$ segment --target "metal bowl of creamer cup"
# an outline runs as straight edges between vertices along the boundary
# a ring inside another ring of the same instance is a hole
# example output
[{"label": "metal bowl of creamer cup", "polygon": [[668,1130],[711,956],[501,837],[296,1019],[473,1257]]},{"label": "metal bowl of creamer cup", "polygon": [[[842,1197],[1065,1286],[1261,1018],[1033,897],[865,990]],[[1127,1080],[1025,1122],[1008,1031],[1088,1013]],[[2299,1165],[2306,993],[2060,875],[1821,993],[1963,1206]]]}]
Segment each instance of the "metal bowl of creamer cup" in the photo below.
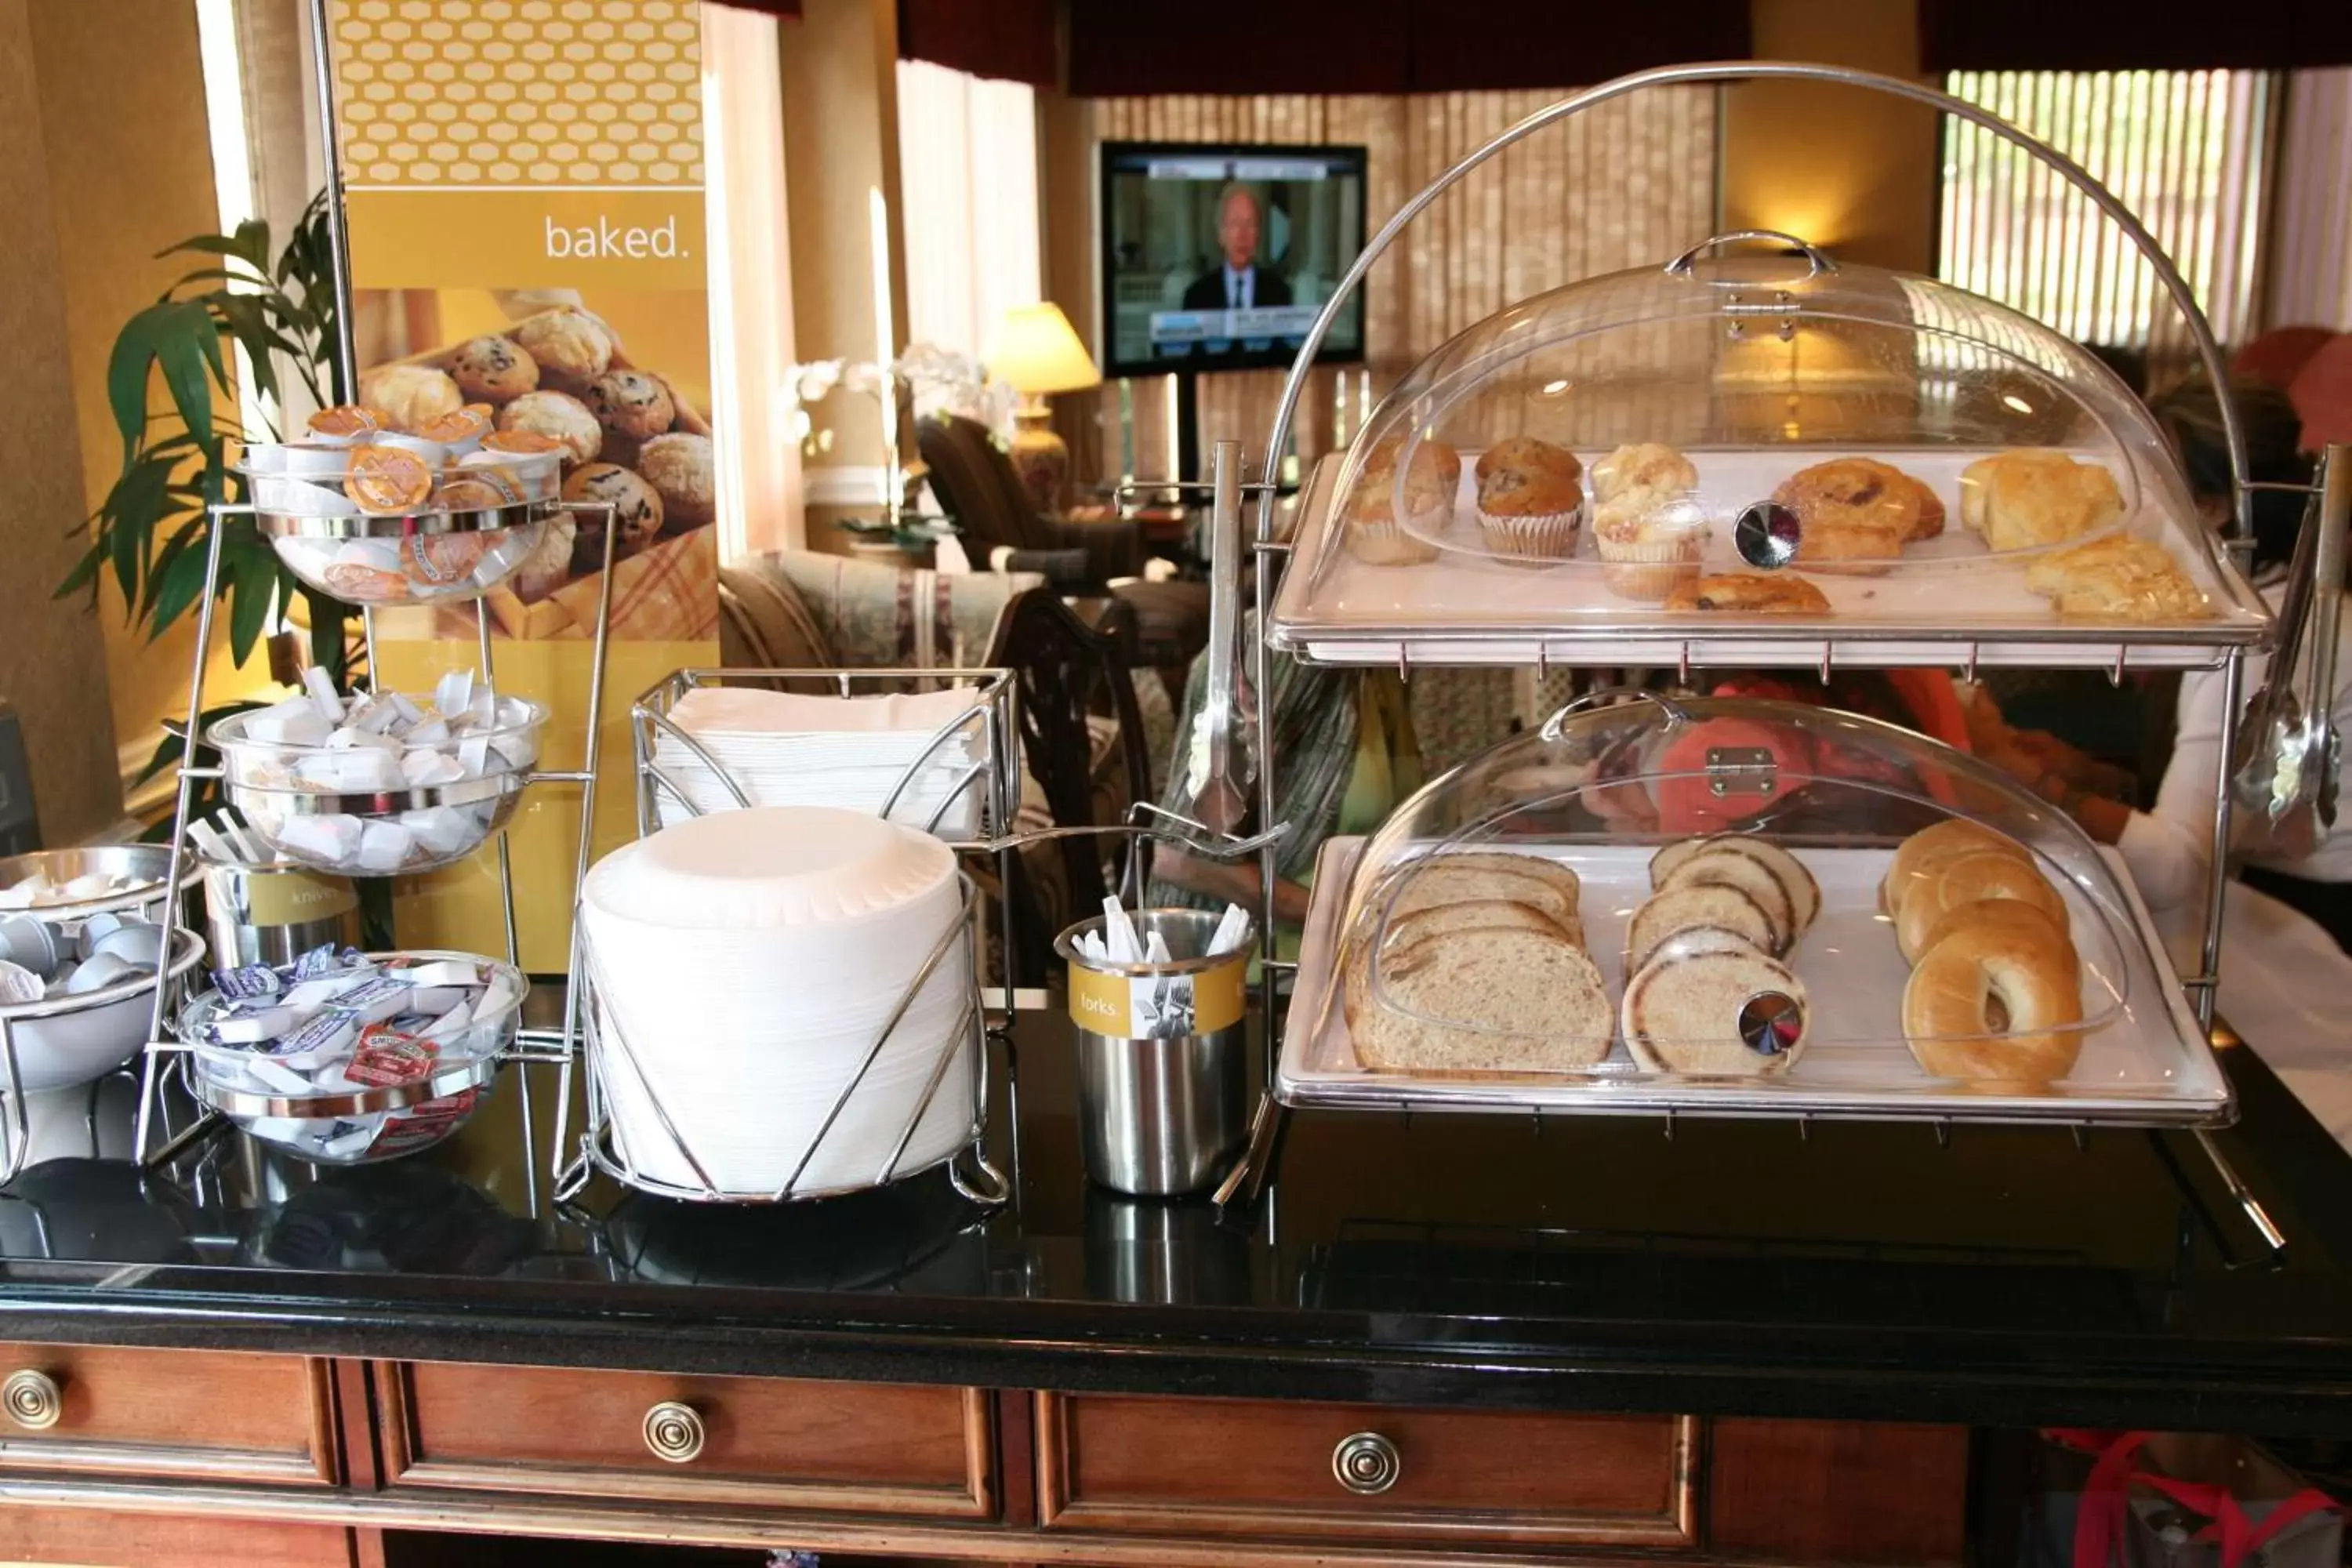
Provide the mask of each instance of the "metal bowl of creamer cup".
[{"label": "metal bowl of creamer cup", "polygon": [[1157,931],[1171,954],[1168,963],[1115,963],[1087,957],[1077,945],[1084,933],[1103,931],[1101,916],[1081,922],[1060,933],[1055,947],[1068,963],[1068,1008],[1076,1028],[1082,1149],[1087,1175],[1104,1187],[1136,1195],[1171,1196],[1201,1192],[1217,1184],[1245,1139],[1246,1061],[1245,982],[1253,945],[1249,927],[1227,952],[1203,956],[1220,914],[1180,909],[1138,910],[1131,918],[1139,942]]},{"label": "metal bowl of creamer cup", "polygon": [[208,947],[215,968],[289,964],[300,955],[330,942],[339,947],[360,945],[362,930],[357,895],[352,880],[283,858],[255,864],[217,861],[199,851]]}]

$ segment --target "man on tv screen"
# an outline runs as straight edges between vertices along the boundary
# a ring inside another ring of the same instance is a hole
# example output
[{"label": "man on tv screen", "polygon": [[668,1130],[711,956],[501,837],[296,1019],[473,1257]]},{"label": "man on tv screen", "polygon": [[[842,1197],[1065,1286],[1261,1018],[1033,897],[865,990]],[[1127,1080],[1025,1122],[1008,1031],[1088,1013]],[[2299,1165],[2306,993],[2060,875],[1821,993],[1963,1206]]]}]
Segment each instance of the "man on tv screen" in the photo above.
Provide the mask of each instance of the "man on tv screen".
[{"label": "man on tv screen", "polygon": [[1188,310],[1243,310],[1286,306],[1292,302],[1288,281],[1279,273],[1255,260],[1263,222],[1259,198],[1247,187],[1237,184],[1225,188],[1219,204],[1218,233],[1221,254],[1220,263],[1194,279],[1185,290],[1181,305]]}]

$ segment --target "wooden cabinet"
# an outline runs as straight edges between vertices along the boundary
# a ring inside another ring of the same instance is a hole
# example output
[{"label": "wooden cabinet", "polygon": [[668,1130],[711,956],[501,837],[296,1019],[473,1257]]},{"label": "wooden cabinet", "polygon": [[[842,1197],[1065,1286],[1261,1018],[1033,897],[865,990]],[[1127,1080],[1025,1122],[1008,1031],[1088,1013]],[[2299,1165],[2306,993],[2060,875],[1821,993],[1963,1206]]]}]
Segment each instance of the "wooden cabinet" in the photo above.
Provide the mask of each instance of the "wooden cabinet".
[{"label": "wooden cabinet", "polygon": [[340,1479],[334,1403],[325,1361],[290,1356],[0,1342],[0,1469],[83,1472],[115,1477],[197,1478],[308,1487],[331,1486]]},{"label": "wooden cabinet", "polygon": [[1339,1553],[1369,1561],[1472,1562],[1489,1551],[1517,1561],[1628,1549],[1723,1560],[1945,1568],[1966,1560],[1971,1444],[1967,1429],[1923,1426],[1494,1411],[1017,1391],[447,1363],[335,1362],[277,1355],[0,1343],[0,1563],[224,1563],[250,1568],[377,1562],[378,1531],[422,1528],[757,1544],[808,1532],[824,1546],[969,1560],[1036,1557],[1136,1563],[1210,1557],[1276,1568]]},{"label": "wooden cabinet", "polygon": [[0,1506],[0,1563],[74,1564],[85,1568],[352,1568],[357,1559],[352,1532],[337,1526],[121,1513],[81,1509]]},{"label": "wooden cabinet", "polygon": [[1709,1423],[1708,1544],[1721,1553],[1811,1563],[1945,1564],[1961,1562],[1966,1543],[1970,1432],[1955,1426],[1722,1418]]},{"label": "wooden cabinet", "polygon": [[967,1520],[994,1518],[999,1508],[991,1396],[977,1389],[410,1363],[377,1366],[387,1486],[455,1488]]},{"label": "wooden cabinet", "polygon": [[1356,1543],[1381,1541],[1687,1547],[1696,1544],[1695,1422],[1682,1417],[1517,1414],[1196,1399],[1040,1394],[1036,1422],[1041,1524],[1048,1529],[1302,1538]]}]

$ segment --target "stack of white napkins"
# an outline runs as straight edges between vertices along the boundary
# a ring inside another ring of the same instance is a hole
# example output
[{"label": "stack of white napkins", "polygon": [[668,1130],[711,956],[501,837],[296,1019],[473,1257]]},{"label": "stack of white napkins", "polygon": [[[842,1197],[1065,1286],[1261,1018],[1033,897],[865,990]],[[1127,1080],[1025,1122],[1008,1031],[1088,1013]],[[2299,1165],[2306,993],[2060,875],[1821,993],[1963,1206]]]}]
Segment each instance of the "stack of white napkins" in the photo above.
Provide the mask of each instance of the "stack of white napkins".
[{"label": "stack of white napkins", "polygon": [[[733,779],[752,805],[826,806],[881,816],[887,802],[890,820],[919,828],[931,826],[943,839],[968,840],[981,836],[986,771],[976,767],[988,754],[985,710],[971,688],[866,697],[807,696],[742,688],[711,687],[689,690],[667,715]],[[657,822],[665,826],[696,814],[731,809],[737,802],[703,758],[668,731],[657,730],[652,761],[686,793],[692,812],[667,788],[656,791]]]}]

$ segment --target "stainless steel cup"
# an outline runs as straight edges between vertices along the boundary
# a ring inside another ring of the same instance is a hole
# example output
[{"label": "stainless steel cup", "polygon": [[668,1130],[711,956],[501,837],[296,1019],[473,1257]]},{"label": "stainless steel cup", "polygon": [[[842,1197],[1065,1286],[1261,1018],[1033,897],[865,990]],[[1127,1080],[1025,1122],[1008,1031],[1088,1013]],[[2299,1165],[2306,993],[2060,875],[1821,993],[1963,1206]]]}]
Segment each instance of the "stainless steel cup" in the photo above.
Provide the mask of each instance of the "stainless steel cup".
[{"label": "stainless steel cup", "polygon": [[1211,1188],[1224,1173],[1246,1135],[1246,1031],[1244,1002],[1252,934],[1223,953],[1202,955],[1219,917],[1201,911],[1169,909],[1139,911],[1132,917],[1139,940],[1158,932],[1172,955],[1167,963],[1118,963],[1086,957],[1077,945],[1081,935],[1103,929],[1100,916],[1064,931],[1055,945],[1069,965],[1069,1003],[1077,1055],[1080,1131],[1085,1168],[1092,1180],[1115,1191],[1147,1196],[1180,1195]]},{"label": "stainless steel cup", "polygon": [[214,966],[231,967],[256,963],[283,964],[322,944],[356,945],[362,937],[357,895],[350,880],[281,859],[259,866],[218,862],[199,854],[205,906],[207,948]]}]

